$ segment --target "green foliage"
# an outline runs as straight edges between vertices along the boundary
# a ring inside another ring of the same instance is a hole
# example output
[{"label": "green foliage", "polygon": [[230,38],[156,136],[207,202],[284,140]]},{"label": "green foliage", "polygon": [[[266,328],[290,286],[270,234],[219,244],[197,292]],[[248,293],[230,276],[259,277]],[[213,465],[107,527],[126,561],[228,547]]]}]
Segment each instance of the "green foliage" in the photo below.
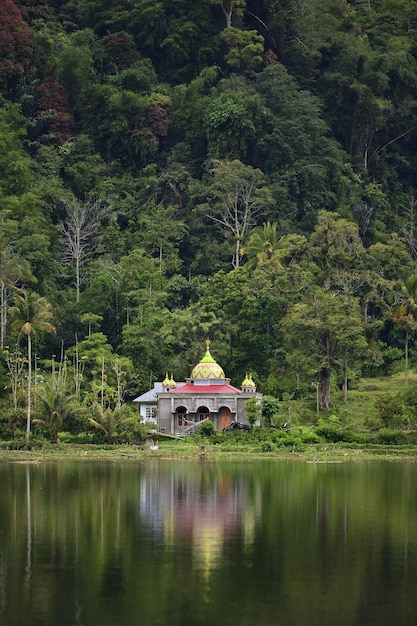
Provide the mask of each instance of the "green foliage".
[{"label": "green foliage", "polygon": [[207,422],[207,420],[197,426],[197,433],[205,437],[211,437],[214,433],[214,425],[212,421],[208,420]]},{"label": "green foliage", "polygon": [[228,47],[228,51],[224,58],[230,67],[241,71],[248,70],[255,70],[260,67],[263,59],[264,42],[264,38],[255,31],[242,30],[234,27],[229,27],[223,31],[221,35]]},{"label": "green foliage", "polygon": [[36,415],[39,416],[32,420],[33,424],[39,425],[49,431],[52,441],[57,444],[58,438],[58,431],[62,429],[65,423],[65,429],[69,428],[66,423],[77,413],[79,407],[76,402],[76,397],[69,392],[67,382],[67,370],[66,365],[61,365],[57,371],[53,371],[50,379],[39,385],[36,390]]},{"label": "green foliage", "polygon": [[263,421],[265,425],[269,425],[274,422],[274,418],[280,413],[281,408],[281,404],[279,400],[273,396],[265,394],[262,399],[262,415]]},{"label": "green foliage", "polygon": [[261,443],[260,448],[260,452],[266,453],[275,451],[276,450],[276,446],[270,441],[265,441]]},{"label": "green foliage", "polygon": [[9,440],[15,439],[17,432],[24,432],[26,419],[25,410],[22,408],[13,408],[13,409],[2,407],[0,415],[0,439]]},{"label": "green foliage", "polygon": [[246,416],[250,424],[253,425],[260,421],[261,411],[261,404],[259,400],[256,396],[254,396],[245,402],[245,408]]},{"label": "green foliage", "polygon": [[77,32],[72,35],[68,46],[65,47],[61,54],[57,64],[56,74],[58,80],[67,90],[76,104],[80,102],[91,81],[95,79],[96,73],[94,66],[94,48],[96,44],[96,40],[93,32],[88,30]]},{"label": "green foliage", "polygon": [[255,163],[261,165],[264,171],[270,175],[279,192],[282,220],[288,220],[288,212],[293,214],[295,219],[311,228],[313,217],[310,213],[311,209],[316,213],[318,208],[332,209],[337,202],[334,192],[338,187],[344,157],[338,145],[329,135],[329,129],[320,115],[320,103],[310,93],[300,90],[292,77],[279,65],[271,65],[257,75],[257,88],[266,107],[262,121],[263,131],[256,144],[255,153]]},{"label": "green foliage", "polygon": [[107,443],[113,443],[117,438],[121,436],[122,430],[134,420],[126,406],[116,406],[114,409],[102,407],[99,403],[95,402],[92,406],[92,413],[95,417],[89,417],[88,420],[89,424],[102,433]]},{"label": "green foliage", "polygon": [[225,94],[220,94],[207,108],[203,120],[206,131],[209,144],[208,151],[209,156],[218,159],[235,159],[245,158],[247,154],[249,145],[253,141],[256,131],[247,108],[244,103],[235,101],[237,99]]},{"label": "green foliage", "polygon": [[145,425],[140,423],[135,416],[132,415],[132,419],[124,423],[120,428],[118,434],[118,440],[122,442],[126,442],[137,445],[139,444],[143,444],[149,436],[148,431],[148,427]]},{"label": "green foliage", "polygon": [[337,442],[349,441],[351,439],[350,435],[343,430],[340,426],[329,424],[323,423],[316,428],[316,434],[324,440],[324,441],[336,443]]},{"label": "green foliage", "polygon": [[379,430],[376,437],[376,441],[381,444],[390,445],[403,445],[407,443],[407,435],[402,431],[393,429],[385,428]]},{"label": "green foliage", "polygon": [[400,426],[404,424],[402,405],[398,394],[395,395],[391,394],[387,394],[376,398],[375,402],[376,410],[378,416],[386,427],[391,427]]},{"label": "green foliage", "polygon": [[395,394],[383,394],[376,398],[375,405],[377,415],[386,428],[399,428],[401,427],[416,428],[417,424],[417,392],[414,386]]},{"label": "green foliage", "polygon": [[122,89],[137,93],[145,93],[149,94],[154,88],[158,81],[158,77],[150,59],[145,58],[137,61],[132,65],[111,77],[111,82]]},{"label": "green foliage", "polygon": [[24,117],[22,116],[20,107],[16,104],[12,104],[0,96],[0,167],[1,171],[0,184],[0,193],[6,195],[15,195],[19,196],[25,192],[33,182],[33,162],[29,156],[25,151],[25,140],[26,134],[24,130]]}]

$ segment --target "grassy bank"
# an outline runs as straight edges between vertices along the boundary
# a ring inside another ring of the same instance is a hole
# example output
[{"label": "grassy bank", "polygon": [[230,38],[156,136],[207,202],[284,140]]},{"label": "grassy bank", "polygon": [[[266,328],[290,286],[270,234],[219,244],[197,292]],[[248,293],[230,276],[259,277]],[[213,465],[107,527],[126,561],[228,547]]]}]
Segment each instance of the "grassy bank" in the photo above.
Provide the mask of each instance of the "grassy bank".
[{"label": "grassy bank", "polygon": [[70,461],[82,462],[95,461],[107,461],[117,463],[133,461],[144,462],[152,459],[167,460],[189,460],[201,462],[270,460],[275,461],[295,461],[309,463],[357,462],[383,459],[417,461],[417,447],[413,445],[357,445],[353,446],[343,443],[306,445],[301,451],[296,448],[280,447],[270,451],[262,451],[259,445],[248,444],[226,445],[197,442],[190,439],[183,441],[163,441],[158,443],[158,449],[152,451],[148,446],[120,445],[109,446],[70,444],[51,444],[47,443],[28,449],[15,450],[4,447],[0,448],[0,463],[40,463]]}]

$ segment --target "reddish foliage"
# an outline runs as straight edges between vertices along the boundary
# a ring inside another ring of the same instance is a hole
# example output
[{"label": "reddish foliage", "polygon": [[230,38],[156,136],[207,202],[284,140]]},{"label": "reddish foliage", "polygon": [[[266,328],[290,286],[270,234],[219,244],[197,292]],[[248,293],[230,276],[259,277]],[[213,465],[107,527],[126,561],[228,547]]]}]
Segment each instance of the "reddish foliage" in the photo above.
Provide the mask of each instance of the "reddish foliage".
[{"label": "reddish foliage", "polygon": [[48,129],[48,133],[56,136],[55,144],[62,145],[67,139],[75,134],[75,124],[74,119],[69,107],[68,96],[67,92],[62,86],[58,85],[53,77],[49,77],[38,86],[35,93],[37,108],[35,115],[40,118],[46,114],[54,114]]},{"label": "reddish foliage", "polygon": [[140,58],[140,54],[136,49],[133,41],[121,35],[117,35],[107,41],[105,47],[106,53],[119,70],[128,68]]},{"label": "reddish foliage", "polygon": [[265,54],[264,57],[264,61],[265,65],[280,65],[282,69],[283,73],[287,73],[287,70],[284,65],[282,65],[278,59],[277,55],[274,53],[272,49],[268,49]]},{"label": "reddish foliage", "polygon": [[12,0],[0,0],[0,77],[7,80],[11,78],[15,78],[20,76],[24,73],[30,73],[33,67],[32,62],[34,47],[34,41],[32,32],[23,19],[20,11]]},{"label": "reddish foliage", "polygon": [[165,136],[167,135],[170,122],[167,113],[160,105],[155,102],[150,102],[147,107],[146,112],[146,119],[145,121],[146,125],[150,127],[155,135],[161,136]]}]

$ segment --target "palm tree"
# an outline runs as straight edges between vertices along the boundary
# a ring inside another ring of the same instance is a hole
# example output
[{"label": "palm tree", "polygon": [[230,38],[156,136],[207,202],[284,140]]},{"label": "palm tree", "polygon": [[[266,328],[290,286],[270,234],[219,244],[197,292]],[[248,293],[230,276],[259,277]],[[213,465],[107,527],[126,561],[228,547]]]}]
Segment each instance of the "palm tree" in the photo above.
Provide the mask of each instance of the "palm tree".
[{"label": "palm tree", "polygon": [[45,427],[50,431],[53,443],[57,443],[58,439],[58,430],[62,425],[64,420],[77,410],[75,395],[68,394],[66,380],[66,368],[65,365],[52,374],[51,379],[41,385],[36,394],[38,401],[38,412],[42,417],[33,419],[32,423],[41,425]]},{"label": "palm tree", "polygon": [[126,410],[126,407],[118,405],[114,409],[106,408],[95,402],[93,405],[93,410],[95,414],[95,418],[90,417],[88,420],[91,425],[105,434],[107,442],[112,443],[117,434],[118,428],[124,424],[127,424],[133,421],[133,419]]},{"label": "palm tree", "polygon": [[266,261],[275,256],[280,247],[280,240],[277,233],[277,223],[265,222],[262,227],[260,225],[251,231],[247,246],[242,249],[242,253],[248,257],[247,265],[253,266]]},{"label": "palm tree", "polygon": [[29,263],[24,259],[14,254],[13,248],[11,243],[4,235],[0,235],[0,347],[4,349],[7,320],[7,303],[12,293],[16,291],[17,285],[23,281],[33,282],[35,279],[31,273]]},{"label": "palm tree", "polygon": [[410,331],[415,330],[417,323],[417,274],[413,274],[402,283],[401,287],[404,300],[403,300],[394,313],[393,318],[394,320],[404,326],[405,334],[404,350],[405,356],[405,385],[408,385],[408,357],[409,337]]},{"label": "palm tree", "polygon": [[14,305],[10,307],[9,314],[12,319],[12,329],[20,331],[18,339],[18,345],[24,335],[27,337],[28,349],[28,381],[27,418],[26,437],[28,440],[30,436],[31,418],[31,395],[32,373],[32,335],[35,335],[37,329],[51,333],[55,332],[55,328],[51,323],[52,315],[51,306],[45,298],[30,290],[14,295]]}]

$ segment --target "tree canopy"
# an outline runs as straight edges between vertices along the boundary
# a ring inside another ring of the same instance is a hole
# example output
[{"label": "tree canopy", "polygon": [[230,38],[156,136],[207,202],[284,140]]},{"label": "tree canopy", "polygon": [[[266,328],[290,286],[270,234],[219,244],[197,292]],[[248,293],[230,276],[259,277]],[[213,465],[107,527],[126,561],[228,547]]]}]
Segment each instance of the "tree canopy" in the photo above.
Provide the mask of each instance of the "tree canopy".
[{"label": "tree canopy", "polygon": [[[4,0],[0,9],[0,169],[1,349],[15,345],[17,331],[30,331],[19,349],[32,350],[43,360],[55,353],[66,355],[77,371],[77,388],[97,396],[98,371],[102,366],[109,398],[120,382],[113,368],[118,358],[124,363],[126,397],[137,395],[168,370],[187,377],[207,335],[213,340],[228,376],[239,378],[253,370],[261,390],[282,394],[296,378],[296,393],[306,393],[313,381],[322,384],[322,406],[329,405],[331,385],[347,386],[346,376],[387,370],[394,354],[406,360],[406,370],[417,362],[413,281],[417,271],[416,214],[417,60],[417,10],[406,0],[385,2],[209,0],[78,0]],[[40,302],[48,303],[57,333],[50,337],[34,335],[15,308],[31,299],[34,284]],[[105,353],[106,365],[96,363]]]}]

